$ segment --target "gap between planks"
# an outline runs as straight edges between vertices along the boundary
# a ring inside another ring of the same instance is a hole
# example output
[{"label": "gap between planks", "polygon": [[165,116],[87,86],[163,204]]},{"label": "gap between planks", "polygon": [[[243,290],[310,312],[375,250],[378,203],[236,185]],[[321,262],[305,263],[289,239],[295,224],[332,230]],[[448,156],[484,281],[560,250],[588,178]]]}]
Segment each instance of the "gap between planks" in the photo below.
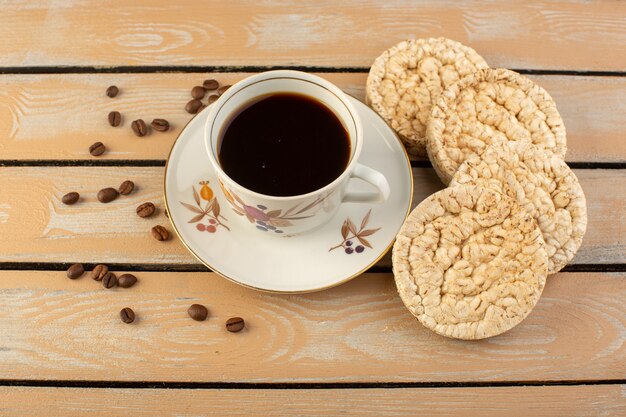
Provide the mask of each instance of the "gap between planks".
[{"label": "gap between planks", "polygon": [[438,382],[386,382],[304,383],[300,382],[290,383],[256,383],[234,382],[182,382],[160,381],[131,381],[47,380],[28,379],[18,380],[0,380],[0,387],[38,387],[111,389],[153,389],[157,388],[179,390],[200,390],[204,389],[249,390],[265,389],[270,390],[320,390],[331,389],[335,390],[358,389],[399,389],[414,388],[418,389],[439,388],[472,388],[507,387],[579,386],[614,385],[626,384],[626,379],[582,380],[539,380],[517,381],[490,381],[482,382],[478,381],[458,382],[454,381]]},{"label": "gap between planks", "polygon": [[[64,160],[60,159],[54,160],[45,160],[40,159],[36,160],[0,160],[0,167],[95,167],[106,166],[129,167],[165,167],[167,160],[147,160],[99,159],[84,160],[76,159],[70,159]],[[572,169],[626,169],[626,162],[582,162],[568,162],[567,165]],[[427,160],[411,160],[411,168],[432,168],[431,162]]]},{"label": "gap between planks", "polygon": [[[213,272],[209,268],[201,264],[154,264],[106,263],[112,271],[116,271],[121,270],[135,272]],[[0,270],[29,271],[66,271],[73,263],[69,262],[0,262]],[[567,264],[560,272],[578,273],[601,272],[626,272],[626,264]],[[365,273],[392,273],[391,266],[382,265],[375,265],[368,269]],[[99,263],[87,262],[83,263],[85,270],[89,271]]]},{"label": "gap between planks", "polygon": [[[296,66],[290,65],[274,66],[144,66],[28,66],[0,67],[0,74],[123,74],[179,73],[195,74],[208,73],[235,73],[239,72],[256,73],[277,70],[288,70],[308,72],[333,73],[369,73],[370,67]],[[626,71],[563,70],[555,69],[537,69],[509,68],[514,71],[526,75],[555,75],[609,77],[626,77]]]}]

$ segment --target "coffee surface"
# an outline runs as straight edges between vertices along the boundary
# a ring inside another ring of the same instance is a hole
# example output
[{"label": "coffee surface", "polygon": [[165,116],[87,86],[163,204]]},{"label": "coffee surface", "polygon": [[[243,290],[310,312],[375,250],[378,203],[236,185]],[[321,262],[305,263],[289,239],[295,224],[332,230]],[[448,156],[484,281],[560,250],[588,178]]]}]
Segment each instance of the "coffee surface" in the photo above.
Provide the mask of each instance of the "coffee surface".
[{"label": "coffee surface", "polygon": [[275,196],[291,196],[305,194],[321,188],[335,180],[345,169],[349,161],[350,153],[350,142],[347,131],[335,113],[324,104],[307,96],[288,93],[279,93],[266,96],[243,107],[237,111],[223,131],[218,157],[221,167],[229,177],[242,186],[258,193]]}]

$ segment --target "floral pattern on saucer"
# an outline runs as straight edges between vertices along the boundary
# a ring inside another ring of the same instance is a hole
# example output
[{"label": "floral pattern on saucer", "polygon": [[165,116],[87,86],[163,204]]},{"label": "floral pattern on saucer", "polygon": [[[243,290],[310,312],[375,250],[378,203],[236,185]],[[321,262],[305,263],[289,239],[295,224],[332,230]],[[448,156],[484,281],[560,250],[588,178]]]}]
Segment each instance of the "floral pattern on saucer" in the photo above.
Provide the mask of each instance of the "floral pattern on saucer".
[{"label": "floral pattern on saucer", "polygon": [[[201,232],[215,233],[220,226],[230,232],[230,227],[225,225],[222,221],[228,221],[225,217],[220,214],[220,206],[218,201],[215,197],[213,190],[209,186],[209,181],[200,181],[199,186],[201,184],[200,193],[197,192],[194,186],[192,186],[193,196],[196,206],[180,201],[184,207],[195,214],[187,223],[196,223],[196,229]],[[199,223],[207,217],[207,224]],[[203,208],[201,200],[205,200],[206,203]]]},{"label": "floral pattern on saucer", "polygon": [[[341,228],[342,242],[337,245],[330,248],[329,252],[339,248],[343,248],[346,254],[358,253],[362,253],[366,247],[372,249],[371,243],[365,238],[372,235],[382,228],[369,229],[365,229],[369,221],[371,213],[371,208],[362,220],[358,230],[349,217],[344,221]],[[355,238],[358,241],[359,245],[353,246]]]},{"label": "floral pattern on saucer", "polygon": [[265,232],[270,231],[277,233],[284,233],[283,228],[293,226],[293,221],[309,218],[315,214],[308,214],[316,207],[325,201],[329,195],[317,198],[306,206],[302,207],[298,204],[284,211],[280,209],[271,210],[267,207],[263,205],[251,206],[246,204],[236,193],[228,189],[220,180],[219,182],[222,192],[230,204],[233,211],[240,216],[245,216],[249,222],[255,225],[257,229]]}]

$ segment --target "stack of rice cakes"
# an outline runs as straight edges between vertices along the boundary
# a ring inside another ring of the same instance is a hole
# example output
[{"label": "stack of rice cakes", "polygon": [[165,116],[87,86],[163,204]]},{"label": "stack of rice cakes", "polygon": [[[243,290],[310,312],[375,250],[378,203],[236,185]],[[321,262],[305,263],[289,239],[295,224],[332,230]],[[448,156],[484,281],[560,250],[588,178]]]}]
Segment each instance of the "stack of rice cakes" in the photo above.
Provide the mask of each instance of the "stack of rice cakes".
[{"label": "stack of rice cakes", "polygon": [[393,248],[393,270],[399,293],[406,307],[423,325],[441,335],[461,339],[480,339],[501,334],[521,322],[538,302],[548,275],[560,271],[576,254],[586,230],[587,218],[585,195],[575,175],[564,162],[566,147],[565,127],[554,101],[546,91],[524,76],[506,69],[490,69],[473,49],[443,37],[402,42],[382,54],[373,64],[367,83],[367,102],[398,132],[411,155],[428,155],[438,176],[449,187],[426,198],[412,211],[399,233]]}]

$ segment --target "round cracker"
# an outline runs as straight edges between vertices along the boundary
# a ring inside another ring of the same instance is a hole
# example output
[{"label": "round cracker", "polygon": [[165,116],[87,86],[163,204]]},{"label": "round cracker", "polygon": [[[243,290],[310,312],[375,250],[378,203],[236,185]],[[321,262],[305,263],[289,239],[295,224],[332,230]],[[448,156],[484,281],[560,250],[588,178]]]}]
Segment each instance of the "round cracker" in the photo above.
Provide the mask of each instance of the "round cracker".
[{"label": "round cracker", "polygon": [[472,49],[447,38],[429,38],[403,41],[384,52],[374,62],[370,70],[366,85],[366,102],[387,121],[390,126],[398,133],[410,155],[417,156],[426,156],[426,127],[433,103],[444,89],[466,76],[481,68],[488,68],[487,62]]},{"label": "round cracker", "polygon": [[428,155],[438,175],[444,183],[448,184],[461,163],[474,154],[480,154],[489,144],[519,141],[528,141],[540,148],[548,149],[563,158],[566,152],[566,136],[564,124],[554,101],[548,93],[529,79],[515,72],[504,69],[483,69],[466,77],[444,91],[433,106],[426,134],[428,140],[427,147]]},{"label": "round cracker", "polygon": [[507,144],[519,157],[520,161],[539,179],[541,186],[549,195],[555,211],[555,220],[552,222],[548,219],[542,217],[538,218],[538,223],[541,229],[545,231],[546,243],[555,248],[554,254],[549,254],[550,258],[549,270],[557,272],[567,265],[574,257],[582,242],[587,226],[587,210],[585,194],[576,176],[563,159],[559,156],[526,142],[516,142]]},{"label": "round cracker", "polygon": [[426,327],[444,336],[462,339],[480,339],[497,335],[510,329],[522,321],[537,303],[544,288],[548,264],[547,255],[541,233],[534,219],[514,200],[495,191],[477,186],[458,186],[444,189],[425,199],[411,213],[397,236],[392,255],[394,276],[399,293],[408,310]]},{"label": "round cracker", "polygon": [[561,158],[545,150],[541,150],[526,142],[511,142],[506,144],[490,145],[482,154],[469,157],[460,167],[454,175],[450,185],[476,185],[492,189],[515,199],[536,220],[544,239],[549,260],[548,274],[557,273],[573,258],[581,244],[586,229],[587,217],[585,196],[576,176]]}]

